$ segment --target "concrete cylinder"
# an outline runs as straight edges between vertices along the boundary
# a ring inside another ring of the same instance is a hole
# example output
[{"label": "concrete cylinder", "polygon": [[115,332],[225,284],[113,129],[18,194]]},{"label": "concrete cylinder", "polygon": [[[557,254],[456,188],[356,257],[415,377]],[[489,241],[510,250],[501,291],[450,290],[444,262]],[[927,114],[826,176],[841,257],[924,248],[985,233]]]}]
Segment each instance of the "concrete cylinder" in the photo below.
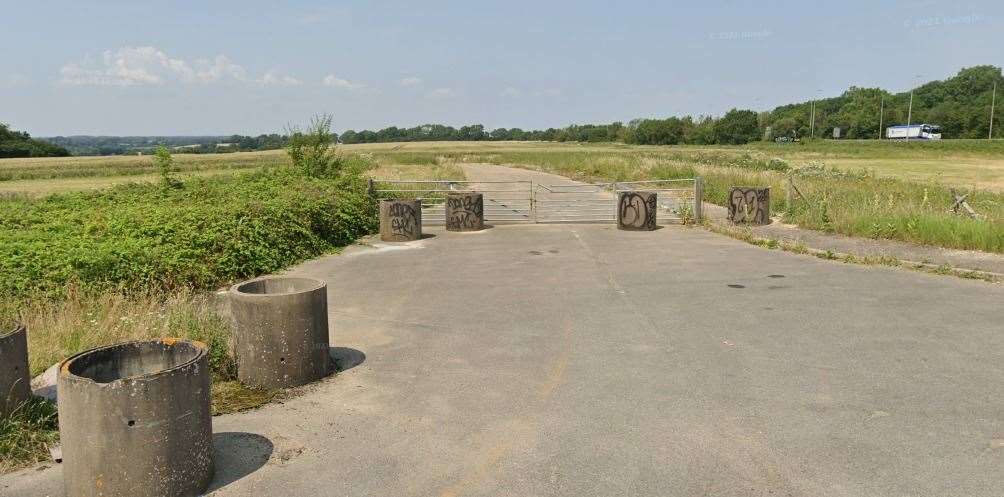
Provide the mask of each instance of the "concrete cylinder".
[{"label": "concrete cylinder", "polygon": [[381,200],[379,206],[380,235],[382,241],[397,242],[419,240],[422,236],[422,220],[421,213],[422,205],[421,200],[411,199],[407,200]]},{"label": "concrete cylinder", "polygon": [[617,217],[618,229],[636,231],[650,231],[656,229],[658,204],[656,192],[635,191],[619,192],[618,198]]},{"label": "concrete cylinder", "polygon": [[208,349],[204,343],[175,339],[161,339],[126,343],[98,348],[71,357],[61,363],[57,383],[60,438],[62,446],[64,487],[66,497],[184,497],[201,495],[211,482],[214,473]]},{"label": "concrete cylinder", "polygon": [[729,194],[728,219],[734,223],[761,225],[770,224],[770,187],[732,187]]},{"label": "concrete cylinder", "polygon": [[0,363],[0,419],[4,419],[31,398],[30,375],[28,360],[27,337],[26,328],[19,323],[7,324],[0,323]]},{"label": "concrete cylinder", "polygon": [[234,347],[238,368],[238,378],[246,384],[270,389],[294,387],[321,379],[332,372],[332,362],[330,356],[326,283],[312,278],[292,277],[266,277],[234,285],[231,290],[231,309],[233,324]]},{"label": "concrete cylinder", "polygon": [[451,231],[476,231],[484,229],[484,215],[483,194],[474,192],[447,193],[445,208],[445,214],[446,230]]}]

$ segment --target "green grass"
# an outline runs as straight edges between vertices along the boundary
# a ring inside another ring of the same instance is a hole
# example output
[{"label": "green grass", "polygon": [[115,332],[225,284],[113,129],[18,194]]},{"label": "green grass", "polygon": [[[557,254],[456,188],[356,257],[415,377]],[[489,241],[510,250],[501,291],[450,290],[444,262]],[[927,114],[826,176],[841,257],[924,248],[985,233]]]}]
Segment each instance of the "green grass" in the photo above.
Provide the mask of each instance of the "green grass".
[{"label": "green grass", "polygon": [[14,470],[49,459],[49,447],[58,443],[58,418],[55,404],[44,399],[35,398],[20,406],[9,418],[0,419],[0,474]]}]

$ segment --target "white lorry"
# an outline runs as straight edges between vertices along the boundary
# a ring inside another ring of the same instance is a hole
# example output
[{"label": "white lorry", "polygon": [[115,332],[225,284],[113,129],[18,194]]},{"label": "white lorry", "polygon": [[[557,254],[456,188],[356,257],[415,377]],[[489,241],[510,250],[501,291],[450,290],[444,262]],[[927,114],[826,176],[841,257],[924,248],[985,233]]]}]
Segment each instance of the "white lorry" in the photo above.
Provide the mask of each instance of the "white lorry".
[{"label": "white lorry", "polygon": [[886,139],[912,139],[937,140],[941,140],[941,127],[936,125],[923,124],[891,126],[886,129]]}]

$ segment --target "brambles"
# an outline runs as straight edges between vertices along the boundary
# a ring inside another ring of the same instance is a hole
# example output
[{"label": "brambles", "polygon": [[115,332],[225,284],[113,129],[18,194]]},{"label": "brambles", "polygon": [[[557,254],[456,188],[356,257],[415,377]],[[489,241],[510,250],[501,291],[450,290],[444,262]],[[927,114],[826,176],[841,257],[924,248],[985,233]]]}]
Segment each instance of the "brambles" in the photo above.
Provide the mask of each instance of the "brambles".
[{"label": "brambles", "polygon": [[218,284],[273,271],[348,243],[375,228],[375,208],[367,196],[365,182],[357,177],[334,179],[309,178],[286,168],[229,178],[191,179],[184,189],[164,190],[155,185],[125,185],[101,192],[60,194],[37,200],[10,200],[0,212],[0,300],[64,296],[68,285],[77,285],[83,290],[169,290],[181,288],[210,288]]}]

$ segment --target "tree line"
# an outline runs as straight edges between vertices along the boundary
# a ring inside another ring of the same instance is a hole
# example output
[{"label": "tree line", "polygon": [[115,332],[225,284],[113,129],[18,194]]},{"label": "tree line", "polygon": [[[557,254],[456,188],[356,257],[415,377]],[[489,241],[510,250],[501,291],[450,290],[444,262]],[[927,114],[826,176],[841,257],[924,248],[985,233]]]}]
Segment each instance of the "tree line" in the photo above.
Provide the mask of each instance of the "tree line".
[{"label": "tree line", "polygon": [[525,131],[519,128],[489,130],[479,123],[458,128],[437,124],[428,124],[407,128],[390,127],[375,131],[345,131],[339,139],[343,144],[421,141],[497,141],[506,140],[525,141],[615,142],[656,145],[691,144],[740,144],[773,138],[825,138],[833,136],[833,128],[840,128],[840,138],[861,139],[878,138],[884,128],[896,124],[906,124],[909,115],[911,122],[942,125],[944,138],[984,138],[988,136],[994,84],[1004,93],[1004,79],[1000,68],[988,65],[962,69],[955,77],[940,81],[932,81],[914,89],[912,114],[909,109],[910,92],[892,93],[882,89],[851,87],[840,96],[780,106],[766,113],[734,108],[722,116],[672,117],[661,119],[635,119],[628,123],[582,124],[555,129]]},{"label": "tree line", "polygon": [[164,146],[173,153],[216,153],[282,149],[288,144],[289,136],[285,134],[272,133],[255,136],[234,135],[226,136],[88,136],[84,135],[72,136],[58,136],[44,139],[49,142],[65,148],[74,155],[122,155],[151,154],[160,146]]},{"label": "tree line", "polygon": [[9,125],[0,122],[0,158],[46,157],[70,156],[70,152],[64,148],[44,141],[33,139],[27,132],[15,131],[10,129]]}]

